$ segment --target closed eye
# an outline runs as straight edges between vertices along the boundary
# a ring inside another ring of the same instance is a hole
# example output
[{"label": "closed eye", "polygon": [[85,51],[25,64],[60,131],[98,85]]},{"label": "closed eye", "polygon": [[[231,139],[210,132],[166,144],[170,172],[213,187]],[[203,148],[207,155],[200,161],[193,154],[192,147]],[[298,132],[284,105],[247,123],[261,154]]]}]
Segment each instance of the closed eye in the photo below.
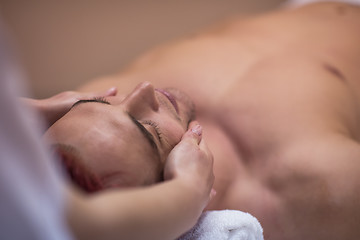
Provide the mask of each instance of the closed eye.
[{"label": "closed eye", "polygon": [[137,126],[140,131],[150,144],[153,149],[157,151],[156,152],[160,159],[160,154],[159,149],[154,139],[153,133],[152,135],[138,120],[137,120],[131,115],[128,112],[127,114],[133,123]]},{"label": "closed eye", "polygon": [[161,130],[159,126],[156,122],[150,120],[149,120],[142,121],[143,124],[150,125],[155,131],[160,143],[162,143],[163,139]]}]

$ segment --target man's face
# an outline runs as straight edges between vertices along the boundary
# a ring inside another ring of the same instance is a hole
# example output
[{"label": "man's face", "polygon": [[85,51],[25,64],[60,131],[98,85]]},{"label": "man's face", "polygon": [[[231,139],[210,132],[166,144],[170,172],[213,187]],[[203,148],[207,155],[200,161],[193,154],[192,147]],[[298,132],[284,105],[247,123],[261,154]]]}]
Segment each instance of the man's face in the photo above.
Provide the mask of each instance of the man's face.
[{"label": "man's face", "polygon": [[128,96],[117,96],[101,99],[80,101],[64,116],[48,129],[44,136],[52,143],[59,143],[74,146],[81,156],[81,164],[97,175],[105,188],[112,187],[127,187],[147,185],[152,184],[161,180],[163,168],[167,156],[172,149],[181,139],[187,128],[189,121],[193,118],[194,108],[192,103],[184,93],[174,89],[156,89],[149,83],[141,83]]}]

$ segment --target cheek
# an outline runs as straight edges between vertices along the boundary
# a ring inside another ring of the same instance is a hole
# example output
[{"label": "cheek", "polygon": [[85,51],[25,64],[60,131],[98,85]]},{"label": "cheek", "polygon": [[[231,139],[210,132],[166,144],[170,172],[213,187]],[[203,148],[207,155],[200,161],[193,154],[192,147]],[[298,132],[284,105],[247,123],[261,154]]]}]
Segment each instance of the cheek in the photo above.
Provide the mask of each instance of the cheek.
[{"label": "cheek", "polygon": [[167,140],[167,146],[166,147],[170,150],[176,146],[180,141],[182,137],[185,132],[184,128],[181,125],[177,123],[168,123],[164,129],[164,133],[162,133],[166,136],[164,136]]},{"label": "cheek", "polygon": [[131,159],[127,159],[122,162],[122,167],[124,171],[123,179],[127,186],[133,187],[138,186],[145,186],[153,184],[158,182],[161,180],[163,167],[161,161],[157,157],[157,156],[147,151],[145,152],[141,151],[141,149],[137,149],[137,150],[128,155],[133,157]]}]

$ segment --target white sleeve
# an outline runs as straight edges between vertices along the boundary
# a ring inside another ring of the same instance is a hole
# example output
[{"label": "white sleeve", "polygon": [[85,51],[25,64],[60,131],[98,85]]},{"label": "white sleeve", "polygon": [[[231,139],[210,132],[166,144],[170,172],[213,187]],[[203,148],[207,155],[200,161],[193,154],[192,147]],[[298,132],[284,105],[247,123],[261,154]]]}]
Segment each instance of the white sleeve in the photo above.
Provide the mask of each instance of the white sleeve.
[{"label": "white sleeve", "polygon": [[23,109],[17,101],[14,88],[19,81],[19,72],[12,60],[12,56],[9,52],[2,29],[0,22],[0,239],[5,240],[18,240],[22,239],[31,240],[58,240],[72,239],[65,222],[64,210],[65,206],[65,185],[59,170],[50,156],[40,142],[40,131],[38,127],[30,125],[34,122],[35,115],[27,109]]}]

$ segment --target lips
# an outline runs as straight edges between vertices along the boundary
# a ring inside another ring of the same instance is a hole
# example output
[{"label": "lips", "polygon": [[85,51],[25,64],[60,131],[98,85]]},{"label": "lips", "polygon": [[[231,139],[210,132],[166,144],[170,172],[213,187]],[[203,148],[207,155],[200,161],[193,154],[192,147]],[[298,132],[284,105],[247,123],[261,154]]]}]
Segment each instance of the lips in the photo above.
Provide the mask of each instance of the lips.
[{"label": "lips", "polygon": [[178,114],[179,114],[179,111],[177,102],[174,96],[170,93],[162,89],[154,89],[164,95],[170,102],[173,106]]}]

